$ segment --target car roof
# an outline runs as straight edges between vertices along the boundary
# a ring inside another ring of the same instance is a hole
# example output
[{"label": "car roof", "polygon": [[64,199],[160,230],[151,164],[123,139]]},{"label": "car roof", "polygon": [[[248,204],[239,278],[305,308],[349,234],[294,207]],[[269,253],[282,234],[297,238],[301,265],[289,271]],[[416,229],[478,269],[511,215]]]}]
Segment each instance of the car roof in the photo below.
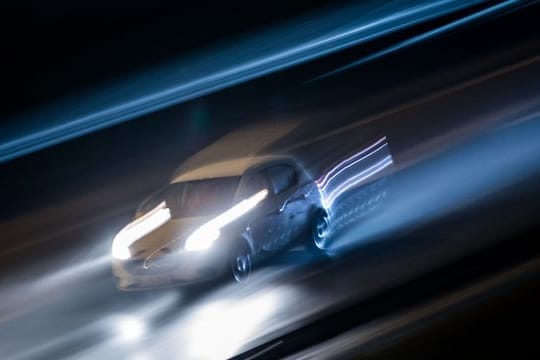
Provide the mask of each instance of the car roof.
[{"label": "car roof", "polygon": [[309,117],[301,117],[293,119],[282,119],[265,122],[234,130],[198,152],[183,162],[170,179],[170,183],[234,176],[240,176],[247,170],[264,162],[273,161],[280,159],[298,164],[310,178],[316,178],[335,162],[336,158],[346,156],[357,149],[355,144],[361,145],[369,143],[375,135],[371,132],[366,132],[363,123],[358,124],[331,131],[325,123],[321,125],[320,119],[327,118],[328,114],[316,114]]},{"label": "car roof", "polygon": [[266,155],[262,156],[257,156],[223,160],[204,165],[200,167],[179,173],[171,179],[170,183],[174,183],[198,180],[236,176],[241,176],[246,171],[251,168],[265,163],[274,162],[274,161],[291,159],[291,156],[285,156]]},{"label": "car roof", "polygon": [[170,183],[174,183],[222,177],[240,176],[250,168],[271,161],[290,159],[292,156],[278,155],[273,150],[270,154],[267,147],[295,127],[295,123],[278,123],[274,122],[269,124],[262,124],[237,130],[226,135],[214,142],[183,162],[170,179]]}]

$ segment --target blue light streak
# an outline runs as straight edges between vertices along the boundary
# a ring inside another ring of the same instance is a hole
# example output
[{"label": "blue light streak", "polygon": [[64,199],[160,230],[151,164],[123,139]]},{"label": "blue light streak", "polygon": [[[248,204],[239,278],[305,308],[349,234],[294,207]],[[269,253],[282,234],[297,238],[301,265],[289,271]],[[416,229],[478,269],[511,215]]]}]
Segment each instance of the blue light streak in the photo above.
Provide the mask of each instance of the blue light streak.
[{"label": "blue light streak", "polygon": [[316,182],[318,189],[322,196],[323,202],[326,209],[330,209],[337,198],[348,191],[358,186],[370,178],[394,163],[386,141],[386,137],[383,137],[367,147],[344,159],[325,172]]},{"label": "blue light streak", "polygon": [[4,129],[0,135],[0,163],[85,134],[154,112],[158,110],[220,90],[290,67],[342,50],[421,22],[478,4],[481,0],[458,1],[454,0],[443,0],[437,1],[418,0],[406,3],[398,1],[381,4],[368,2],[316,18],[309,18],[299,23],[272,30],[242,42],[238,45],[220,49],[175,63],[164,66],[157,70],[109,87],[85,97],[65,100],[49,107],[17,119],[11,129]]},{"label": "blue light streak", "polygon": [[366,148],[360,152],[353,155],[345,159],[338,164],[325,174],[321,179],[317,180],[318,185],[323,189],[325,189],[329,182],[330,182],[336,177],[344,171],[354,165],[386,147],[388,143],[385,143],[377,148],[372,152],[364,156],[356,158],[364,154],[387,139],[384,137],[379,140],[373,144]]},{"label": "blue light streak", "polygon": [[328,207],[332,206],[334,202],[340,195],[357,186],[364,181],[393,164],[392,156],[386,156],[384,159],[378,162],[374,165],[356,175],[352,177],[332,191],[326,198],[326,202],[325,202]]},{"label": "blue light streak", "polygon": [[360,59],[342,67],[310,80],[310,82],[326,78],[367,63],[374,60],[402,49],[413,45],[462,26],[479,19],[506,9],[521,2],[521,0],[509,0],[493,6],[440,27],[426,32],[398,43],[385,49]]}]

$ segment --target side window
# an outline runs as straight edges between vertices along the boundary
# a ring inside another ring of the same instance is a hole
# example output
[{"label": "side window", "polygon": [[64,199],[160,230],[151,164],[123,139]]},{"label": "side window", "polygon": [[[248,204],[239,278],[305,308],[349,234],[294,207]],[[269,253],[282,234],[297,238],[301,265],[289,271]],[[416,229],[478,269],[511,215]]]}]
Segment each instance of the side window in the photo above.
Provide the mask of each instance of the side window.
[{"label": "side window", "polygon": [[136,218],[148,212],[154,208],[162,202],[167,200],[168,190],[168,186],[155,192],[146,198],[139,206],[136,211]]},{"label": "side window", "polygon": [[265,174],[268,178],[272,188],[274,194],[278,194],[290,188],[296,184],[298,180],[298,176],[295,170],[292,166],[288,165],[276,165],[269,168],[265,170]]},{"label": "side window", "polygon": [[248,175],[243,179],[239,192],[238,197],[245,198],[251,196],[260,191],[268,187],[265,179],[260,173],[256,172]]}]

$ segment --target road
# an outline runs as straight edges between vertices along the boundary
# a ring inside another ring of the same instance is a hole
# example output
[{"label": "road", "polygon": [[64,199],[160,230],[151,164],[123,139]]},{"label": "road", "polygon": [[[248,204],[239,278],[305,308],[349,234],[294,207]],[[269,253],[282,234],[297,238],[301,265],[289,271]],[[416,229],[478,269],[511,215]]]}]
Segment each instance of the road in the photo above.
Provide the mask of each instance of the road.
[{"label": "road", "polygon": [[[491,276],[490,271],[502,271],[525,262],[536,264],[538,245],[530,242],[537,230],[540,165],[540,102],[540,64],[529,43],[490,60],[480,59],[463,63],[411,79],[407,72],[382,62],[366,66],[363,88],[343,78],[321,80],[285,93],[290,101],[276,114],[255,101],[232,108],[229,98],[254,99],[252,85],[215,95],[213,106],[172,109],[29,157],[3,167],[2,187],[8,189],[1,211],[0,344],[5,359],[111,358],[153,359],[173,355],[177,358],[225,358],[270,341],[276,339],[313,321],[343,311],[352,318],[349,327],[369,323],[370,317],[410,304],[418,290],[411,290],[410,284],[423,278],[420,288],[440,296],[455,276],[463,286]],[[358,138],[386,135],[396,164],[395,172],[385,178],[384,201],[367,217],[354,224],[335,241],[327,258],[313,258],[300,245],[259,268],[246,285],[218,283],[195,289],[172,289],[127,293],[117,291],[110,270],[110,239],[131,217],[138,200],[164,182],[181,160],[200,150],[200,146],[248,124],[278,119],[296,127],[273,143],[271,149],[296,149],[315,141],[356,146]],[[369,73],[387,73],[387,79],[369,82]],[[347,309],[367,305],[363,317]],[[328,92],[334,92],[341,106],[337,107],[329,99]],[[449,53],[428,52],[440,61]],[[205,127],[205,117],[222,119]],[[404,53],[391,58],[397,62],[411,56]],[[189,119],[190,128],[178,118]],[[347,331],[344,327],[327,336]],[[425,60],[417,66],[438,62]],[[291,109],[296,100],[301,106]]]},{"label": "road", "polygon": [[[540,169],[540,145],[536,140],[540,130],[540,119],[535,118],[489,132],[400,171],[389,178],[385,188],[389,196],[375,214],[353,227],[333,244],[330,258],[314,259],[299,246],[258,270],[246,285],[221,283],[195,290],[170,289],[140,293],[121,293],[115,289],[109,266],[110,235],[129,217],[129,212],[121,212],[49,238],[45,246],[25,248],[22,255],[33,259],[26,268],[15,276],[3,277],[0,327],[2,332],[1,346],[7,358],[21,359],[70,357],[85,358],[157,358],[164,354],[176,354],[181,358],[224,358],[297,328],[328,312],[390,290],[476,252],[494,245],[509,234],[533,225],[539,210],[532,206],[508,206],[508,200],[520,204],[524,196],[535,199],[539,188],[532,186],[540,174],[529,170]],[[454,186],[445,181],[449,175],[455,177]],[[496,226],[491,219],[495,212],[500,217]],[[77,239],[77,246],[69,249],[73,239]],[[511,186],[528,183],[517,190]],[[488,212],[480,211],[487,205],[491,206]],[[59,251],[62,255],[54,256],[50,251]]]}]

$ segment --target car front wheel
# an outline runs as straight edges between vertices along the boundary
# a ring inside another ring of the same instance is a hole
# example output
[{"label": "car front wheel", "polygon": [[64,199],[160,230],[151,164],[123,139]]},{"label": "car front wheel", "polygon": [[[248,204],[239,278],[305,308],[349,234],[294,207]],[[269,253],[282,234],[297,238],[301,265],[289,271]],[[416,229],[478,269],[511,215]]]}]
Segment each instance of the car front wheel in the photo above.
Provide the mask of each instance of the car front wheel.
[{"label": "car front wheel", "polygon": [[233,278],[237,283],[242,283],[248,280],[251,274],[252,267],[252,263],[251,252],[247,244],[241,242],[235,246],[232,252],[231,261],[231,269]]}]

